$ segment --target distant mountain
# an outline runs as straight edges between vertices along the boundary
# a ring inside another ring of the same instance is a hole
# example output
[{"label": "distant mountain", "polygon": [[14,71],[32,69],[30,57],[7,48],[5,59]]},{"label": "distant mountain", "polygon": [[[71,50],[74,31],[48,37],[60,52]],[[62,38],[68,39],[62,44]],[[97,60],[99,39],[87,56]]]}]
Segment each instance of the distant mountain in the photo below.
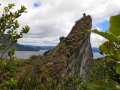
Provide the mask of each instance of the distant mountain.
[{"label": "distant mountain", "polygon": [[[53,49],[55,46],[39,46],[25,45],[21,45],[17,43],[13,46],[16,46],[17,51],[34,51],[47,50]],[[95,47],[93,47],[92,50],[94,52],[100,52],[99,48]]]},{"label": "distant mountain", "polygon": [[[15,46],[17,51],[34,51],[47,50],[53,49],[55,46],[40,46],[26,45],[22,45],[17,43],[12,46]],[[99,52],[101,51],[97,48],[95,47],[92,47],[92,51],[95,52]],[[3,38],[0,38],[1,39],[4,41],[5,41],[5,38],[9,36],[6,34],[5,34]]]},{"label": "distant mountain", "polygon": [[[29,52],[29,48],[31,50],[32,48],[32,51],[36,51],[45,50],[49,50],[54,48],[56,46],[38,46],[26,45],[21,45],[21,48],[19,45],[21,44],[18,44],[17,47],[19,46],[18,50],[19,50],[23,51],[21,50],[25,51],[23,50],[28,51],[26,49],[28,49]],[[92,51],[95,52],[100,52],[100,50],[96,47],[92,47]],[[25,49],[23,49],[23,48],[27,48]]]},{"label": "distant mountain", "polygon": [[56,46],[36,46],[28,45],[24,45],[26,46],[34,48],[38,50],[47,50],[52,49]]},{"label": "distant mountain", "polygon": [[[25,45],[21,45],[17,43],[12,46],[15,46],[17,51],[39,51],[39,49],[32,47],[27,46]],[[10,37],[8,36],[10,35],[6,34],[2,37],[0,37],[0,40],[5,41],[6,41],[6,38]]]},{"label": "distant mountain", "polygon": [[41,48],[43,48],[45,50],[53,49],[55,46],[41,46]]},{"label": "distant mountain", "polygon": [[21,45],[17,43],[14,45],[16,47],[16,51],[39,51],[39,49],[32,47],[27,46],[25,45]]}]

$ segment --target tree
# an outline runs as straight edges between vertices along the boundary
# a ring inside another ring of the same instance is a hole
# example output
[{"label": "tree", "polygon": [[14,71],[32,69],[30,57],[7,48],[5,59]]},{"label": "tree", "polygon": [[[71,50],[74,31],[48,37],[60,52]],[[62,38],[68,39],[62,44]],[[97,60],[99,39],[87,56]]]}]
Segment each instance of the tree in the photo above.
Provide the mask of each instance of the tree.
[{"label": "tree", "polygon": [[[29,31],[30,27],[27,25],[23,27],[22,28],[20,32],[18,31],[20,26],[20,25],[17,19],[24,13],[26,13],[26,8],[25,6],[21,6],[21,8],[15,11],[14,8],[15,5],[13,4],[7,4],[9,5],[5,7],[4,6],[3,11],[0,18],[0,89],[4,90],[8,89],[6,90],[12,90],[17,87],[16,70],[15,62],[13,58],[12,58],[16,49],[14,48],[16,47],[13,47],[15,43],[16,43],[18,39],[23,37],[23,34],[25,34]],[[6,58],[10,57],[9,58],[9,59]],[[7,54],[9,55],[6,55]]]},{"label": "tree", "polygon": [[22,29],[19,34],[18,30],[20,26],[19,23],[17,19],[24,13],[26,13],[26,8],[25,6],[21,6],[21,8],[15,11],[12,11],[15,9],[12,7],[16,6],[13,4],[8,4],[8,6],[4,7],[2,15],[0,18],[0,58],[6,58],[6,52],[10,58],[13,56],[15,51],[15,47],[12,46],[17,42],[18,39],[23,37],[23,34],[27,33],[29,30],[30,28],[27,24],[24,28],[23,26]]}]

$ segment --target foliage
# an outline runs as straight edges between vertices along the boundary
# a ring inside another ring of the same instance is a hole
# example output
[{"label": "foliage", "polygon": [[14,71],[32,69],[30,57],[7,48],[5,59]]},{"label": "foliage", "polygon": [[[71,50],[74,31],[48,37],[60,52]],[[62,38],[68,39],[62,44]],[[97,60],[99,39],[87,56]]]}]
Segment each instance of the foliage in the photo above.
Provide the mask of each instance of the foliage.
[{"label": "foliage", "polygon": [[120,36],[119,38],[120,34],[120,15],[115,15],[117,16],[112,16],[110,19],[110,27],[108,32],[101,32],[97,30],[93,30],[91,31],[102,36],[107,39],[109,40],[103,43],[103,44],[99,46],[100,50],[102,53],[103,54],[107,55],[108,57],[109,55],[109,61],[110,63],[112,59],[112,62],[114,62],[113,66],[111,67],[116,70],[115,71],[113,74],[116,74],[118,77],[119,75],[118,80],[115,80],[120,83],[120,79],[119,81],[120,75],[120,63],[119,65],[120,61]]},{"label": "foliage", "polygon": [[15,47],[12,48],[12,46],[16,43],[19,38],[22,38],[23,34],[28,32],[30,28],[28,27],[30,26],[25,25],[27,26],[23,27],[21,31],[19,33],[18,30],[20,26],[20,25],[17,19],[23,14],[21,13],[25,13],[26,12],[26,8],[25,6],[21,6],[21,8],[19,10],[13,11],[13,9],[15,5],[13,4],[8,4],[8,6],[4,7],[2,16],[0,18],[0,54],[1,52],[0,58],[5,58],[7,57],[6,53],[8,53],[8,55],[10,58],[14,55],[15,49]]},{"label": "foliage", "polygon": [[[100,59],[97,61],[93,61],[93,62],[91,70],[91,74],[93,75],[89,75],[90,79],[88,80],[89,81],[83,82],[79,76],[74,75],[71,73],[68,74],[61,78],[59,82],[54,79],[53,79],[47,74],[45,68],[44,70],[45,65],[49,63],[49,61],[45,59],[45,60],[40,56],[33,56],[29,59],[25,59],[27,60],[21,59],[23,60],[18,59],[14,60],[11,64],[9,60],[6,62],[8,62],[7,64],[3,62],[3,65],[6,65],[6,67],[4,67],[12,70],[9,70],[9,74],[7,71],[2,73],[4,74],[8,73],[6,77],[6,79],[9,78],[9,84],[6,85],[6,83],[4,86],[6,89],[10,89],[9,88],[13,90],[15,89],[22,90],[20,89],[27,90],[76,90],[77,87],[78,89],[79,90],[120,90],[118,84],[114,82],[110,79],[109,78],[108,66],[110,66],[110,64],[108,65],[106,65],[106,61],[108,60],[102,59],[104,60]],[[2,83],[4,83],[6,82],[7,84],[7,80]],[[1,80],[5,80],[3,77]],[[8,76],[11,75],[12,75],[12,77]],[[2,69],[5,70],[7,69]],[[1,87],[3,87],[3,86],[0,86]],[[3,88],[1,89],[4,90]],[[112,73],[111,71],[110,73]],[[14,79],[13,77],[14,75]]]},{"label": "foliage", "polygon": [[[16,67],[15,67],[15,63],[13,61],[6,60],[4,59],[4,60],[0,60],[1,63],[0,63],[0,74],[1,76],[0,76],[0,87],[1,89],[5,89],[5,88],[13,88],[14,87],[15,89],[16,85],[17,85],[17,82],[15,78],[15,75],[16,75]],[[2,88],[1,87],[2,87]]]},{"label": "foliage", "polygon": [[17,67],[19,66],[16,66],[16,60],[13,56],[16,49],[16,48],[12,46],[17,42],[18,39],[23,37],[23,34],[27,33],[29,30],[30,29],[29,26],[25,25],[27,26],[23,27],[21,31],[19,33],[19,27],[20,27],[19,23],[17,19],[23,14],[21,13],[25,13],[26,11],[26,10],[25,6],[21,6],[21,8],[15,11],[12,10],[14,10],[14,6],[16,5],[13,4],[8,4],[8,6],[4,7],[2,15],[0,18],[0,90],[12,90],[16,88],[17,88],[17,84],[18,82],[16,78]]}]

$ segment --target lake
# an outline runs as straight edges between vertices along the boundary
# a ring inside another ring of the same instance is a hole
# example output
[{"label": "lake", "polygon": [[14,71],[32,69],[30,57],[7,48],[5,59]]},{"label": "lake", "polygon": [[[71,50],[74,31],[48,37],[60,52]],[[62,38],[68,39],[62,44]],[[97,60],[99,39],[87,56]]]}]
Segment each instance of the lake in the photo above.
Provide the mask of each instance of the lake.
[{"label": "lake", "polygon": [[[27,59],[31,57],[29,56],[36,55],[43,55],[45,51],[48,51],[46,50],[43,50],[39,51],[16,51],[15,53],[15,57],[19,58],[20,59]],[[97,52],[95,52],[93,56],[94,56],[94,59],[102,57],[102,55],[101,55]]]},{"label": "lake", "polygon": [[48,51],[46,50],[42,50],[40,51],[16,51],[15,53],[15,57],[19,58],[20,59],[27,59],[31,57],[33,55],[43,55],[45,51]]}]

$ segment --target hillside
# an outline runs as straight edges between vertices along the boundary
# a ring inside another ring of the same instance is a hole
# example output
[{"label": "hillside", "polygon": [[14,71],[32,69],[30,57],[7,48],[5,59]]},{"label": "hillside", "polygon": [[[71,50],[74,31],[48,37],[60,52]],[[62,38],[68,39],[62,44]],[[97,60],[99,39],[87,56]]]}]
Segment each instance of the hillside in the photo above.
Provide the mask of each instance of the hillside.
[{"label": "hillside", "polygon": [[17,42],[14,46],[16,47],[16,51],[39,51],[39,49],[32,47],[27,46],[18,44]]}]

